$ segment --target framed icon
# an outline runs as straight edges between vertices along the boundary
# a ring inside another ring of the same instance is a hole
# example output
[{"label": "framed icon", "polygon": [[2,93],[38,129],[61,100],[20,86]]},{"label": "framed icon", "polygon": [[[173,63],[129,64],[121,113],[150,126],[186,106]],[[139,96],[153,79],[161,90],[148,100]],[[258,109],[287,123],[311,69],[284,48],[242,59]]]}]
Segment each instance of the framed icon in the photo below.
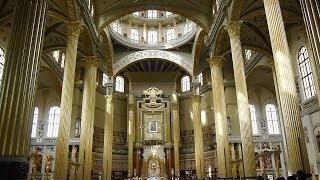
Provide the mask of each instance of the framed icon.
[{"label": "framed icon", "polygon": [[157,122],[155,121],[150,121],[149,124],[149,131],[150,133],[154,133],[157,132]]}]

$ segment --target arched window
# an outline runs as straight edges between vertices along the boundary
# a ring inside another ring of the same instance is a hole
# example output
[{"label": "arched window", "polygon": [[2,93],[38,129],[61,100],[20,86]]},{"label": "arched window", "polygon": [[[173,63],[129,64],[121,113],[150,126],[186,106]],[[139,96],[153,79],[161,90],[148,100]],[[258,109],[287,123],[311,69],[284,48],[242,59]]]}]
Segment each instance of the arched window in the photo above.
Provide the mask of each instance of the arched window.
[{"label": "arched window", "polygon": [[185,34],[192,30],[192,22],[191,22],[187,20],[184,26],[184,34]]},{"label": "arched window", "polygon": [[189,91],[190,89],[190,77],[186,75],[182,77],[181,82],[181,88],[182,92]]},{"label": "arched window", "polygon": [[106,84],[108,81],[108,75],[105,73],[103,73],[102,85],[105,86],[106,86]]},{"label": "arched window", "polygon": [[60,56],[60,51],[58,50],[54,50],[52,53],[52,55],[55,61],[59,62]]},{"label": "arched window", "polygon": [[249,60],[251,58],[252,54],[252,50],[248,49],[245,49],[245,56],[246,60]]},{"label": "arched window", "polygon": [[165,14],[166,17],[168,17],[172,15],[173,15],[173,13],[168,11],[166,11]]},{"label": "arched window", "polygon": [[55,61],[59,63],[61,68],[65,67],[64,66],[65,60],[65,53],[63,51],[59,50],[54,50],[53,52],[52,50],[52,55]]},{"label": "arched window", "polygon": [[0,50],[0,87],[1,87],[3,75],[3,72],[5,60],[5,54],[3,49],[1,47]]},{"label": "arched window", "polygon": [[174,29],[173,28],[169,28],[166,33],[166,38],[167,42],[170,42],[173,38],[174,40]]},{"label": "arched window", "polygon": [[148,10],[147,13],[147,18],[152,19],[154,19],[158,17],[157,11],[155,10]]},{"label": "arched window", "polygon": [[157,42],[157,32],[154,30],[150,30],[148,33],[148,44],[156,44]]},{"label": "arched window", "polygon": [[65,62],[65,53],[62,53],[61,58],[61,63],[60,61],[61,68],[64,68]]},{"label": "arched window", "polygon": [[138,17],[139,16],[139,12],[136,12],[132,13],[133,15]]},{"label": "arched window", "polygon": [[132,39],[137,42],[139,41],[139,31],[137,29],[133,28],[131,30],[131,39]]},{"label": "arched window", "polygon": [[112,23],[112,29],[118,33],[121,34],[122,30],[121,27],[121,23],[120,25],[119,20],[118,20]]},{"label": "arched window", "polygon": [[201,86],[203,85],[203,76],[202,71],[198,76],[198,80]]},{"label": "arched window", "polygon": [[258,127],[257,123],[256,114],[255,106],[251,105],[249,105],[250,114],[251,116],[252,126],[253,134],[258,134]]},{"label": "arched window", "polygon": [[120,76],[117,76],[116,79],[116,86],[115,90],[119,92],[124,92],[124,78]]},{"label": "arched window", "polygon": [[47,132],[47,137],[57,137],[58,135],[60,113],[60,108],[57,106],[53,106],[55,107],[51,107],[49,111],[48,127]]},{"label": "arched window", "polygon": [[33,120],[32,127],[31,136],[32,138],[36,137],[37,123],[38,122],[39,110],[36,106],[34,109]]},{"label": "arched window", "polygon": [[298,60],[299,66],[302,82],[304,94],[304,99],[306,100],[316,95],[315,87],[311,69],[310,61],[307,49],[303,46],[299,51]]},{"label": "arched window", "polygon": [[278,121],[277,112],[276,106],[272,104],[267,104],[266,107],[266,114],[267,118],[268,130],[269,134],[280,134]]}]

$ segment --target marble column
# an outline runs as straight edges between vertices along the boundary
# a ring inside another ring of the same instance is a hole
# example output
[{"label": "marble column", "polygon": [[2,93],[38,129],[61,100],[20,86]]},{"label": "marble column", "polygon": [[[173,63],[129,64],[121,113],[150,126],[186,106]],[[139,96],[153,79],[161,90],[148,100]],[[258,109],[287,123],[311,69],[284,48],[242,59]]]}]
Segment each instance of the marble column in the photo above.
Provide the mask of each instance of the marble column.
[{"label": "marble column", "polygon": [[231,176],[228,174],[229,166],[230,155],[229,146],[229,141],[227,119],[226,105],[225,98],[224,85],[222,67],[225,60],[223,56],[212,56],[208,61],[211,71],[212,86],[214,115],[215,119],[216,138],[217,150],[217,154],[219,154],[217,157],[218,163],[217,161],[218,167],[218,178],[225,178]]},{"label": "marble column", "polygon": [[114,99],[113,92],[114,86],[112,76],[110,76],[106,85],[106,93],[105,97],[106,101],[105,108],[105,115],[104,136],[104,140],[103,161],[103,171],[104,169],[103,178],[105,180],[111,180],[112,170],[112,157],[113,137],[113,119],[114,103]]},{"label": "marble column", "polygon": [[288,160],[288,173],[290,174],[294,173],[298,170],[303,170],[310,171],[308,157],[303,128],[301,120],[298,97],[296,89],[293,67],[292,67],[291,63],[293,60],[290,53],[283,20],[281,12],[280,5],[278,0],[264,0],[264,4],[269,32],[272,48],[275,68],[278,84],[278,88],[283,117],[284,125],[286,131],[287,147],[289,159]]},{"label": "marble column", "polygon": [[41,56],[42,50],[43,35],[45,30],[45,20],[47,9],[47,0],[18,0],[16,3],[11,36],[6,53],[4,70],[3,75],[3,80],[0,91],[0,167],[1,179],[23,179],[27,177],[28,169],[28,158],[34,104],[34,100],[36,88],[36,84],[39,68],[39,60]]},{"label": "marble column", "polygon": [[180,136],[180,132],[179,113],[179,106],[177,94],[175,91],[172,95],[172,100],[171,104],[172,114],[173,134],[173,138],[174,156],[174,162],[175,176],[179,177],[180,173],[179,159],[179,150]]},{"label": "marble column", "polygon": [[72,21],[67,24],[68,38],[67,42],[66,55],[66,59],[65,63],[63,81],[61,97],[60,110],[59,130],[56,145],[55,170],[55,179],[64,179],[67,177],[68,165],[68,149],[70,133],[72,106],[73,97],[74,83],[75,72],[77,51],[78,41],[79,35],[82,29],[81,23],[78,21]]},{"label": "marble column", "polygon": [[203,136],[201,120],[200,109],[200,103],[201,99],[200,95],[193,95],[192,98],[192,109],[193,115],[194,131],[195,151],[196,171],[197,176],[199,180],[205,179],[205,178],[204,169],[205,171],[204,162],[204,153]]},{"label": "marble column", "polygon": [[300,2],[301,7],[304,20],[308,37],[312,50],[314,58],[315,59],[319,61],[318,63],[320,63],[320,40],[319,42],[320,36],[320,2],[317,0],[299,0]]},{"label": "marble column", "polygon": [[80,137],[79,162],[80,166],[79,168],[79,172],[77,176],[79,180],[82,179],[91,179],[92,161],[92,146],[94,126],[95,103],[96,97],[96,85],[97,67],[99,62],[96,56],[85,56],[83,62],[85,68],[84,79],[83,96],[82,100],[81,123]]},{"label": "marble column", "polygon": [[230,41],[232,57],[233,66],[235,82],[237,101],[239,120],[241,136],[241,139],[243,147],[243,160],[245,167],[245,173],[244,171],[246,177],[257,177],[256,170],[255,155],[254,150],[253,139],[252,124],[249,111],[249,106],[247,88],[244,70],[242,49],[240,39],[240,30],[241,22],[232,21],[227,24],[226,29],[228,32],[230,37]]},{"label": "marble column", "polygon": [[133,150],[135,134],[134,128],[135,114],[134,108],[135,106],[135,101],[134,97],[133,92],[129,92],[128,99],[128,112],[127,133],[128,152],[128,173],[132,174],[131,175],[132,178],[133,176]]}]

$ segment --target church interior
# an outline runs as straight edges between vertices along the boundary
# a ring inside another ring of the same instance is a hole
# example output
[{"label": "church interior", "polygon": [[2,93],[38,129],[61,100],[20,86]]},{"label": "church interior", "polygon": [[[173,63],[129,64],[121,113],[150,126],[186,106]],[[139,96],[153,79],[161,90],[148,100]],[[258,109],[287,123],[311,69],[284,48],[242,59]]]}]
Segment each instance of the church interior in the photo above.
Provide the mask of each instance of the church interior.
[{"label": "church interior", "polygon": [[0,179],[39,179],[78,180],[101,179],[105,180],[144,179],[154,180],[167,179],[255,179],[274,180],[280,177],[319,180],[320,161],[320,1],[315,0],[106,0],[0,0]]}]

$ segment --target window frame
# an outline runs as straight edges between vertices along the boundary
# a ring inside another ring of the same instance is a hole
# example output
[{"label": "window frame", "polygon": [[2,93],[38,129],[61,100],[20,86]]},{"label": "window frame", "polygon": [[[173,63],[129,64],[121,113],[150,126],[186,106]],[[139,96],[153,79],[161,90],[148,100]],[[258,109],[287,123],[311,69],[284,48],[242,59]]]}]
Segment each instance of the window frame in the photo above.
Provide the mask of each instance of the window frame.
[{"label": "window frame", "polygon": [[158,41],[158,35],[156,31],[156,30],[153,29],[148,32],[148,37],[147,42],[149,45],[153,45],[157,43]]},{"label": "window frame", "polygon": [[174,29],[171,27],[167,29],[166,34],[166,40],[167,42],[171,42],[174,38],[175,32],[174,34]]},{"label": "window frame", "polygon": [[39,116],[39,108],[37,107],[34,108],[33,116],[32,127],[31,134],[31,138],[36,138],[38,120]]},{"label": "window frame", "polygon": [[273,104],[267,104],[265,107],[266,118],[267,122],[268,129],[268,133],[272,135],[277,135],[281,134],[280,131],[279,120],[278,116],[277,107]]},{"label": "window frame", "polygon": [[190,76],[186,75],[182,77],[181,80],[181,91],[184,92],[190,91],[191,87]]},{"label": "window frame", "polygon": [[257,118],[256,109],[254,105],[250,104],[249,107],[250,116],[252,124],[252,131],[254,135],[258,135],[259,134],[258,125]]},{"label": "window frame", "polygon": [[135,42],[139,42],[139,30],[135,28],[131,28],[130,35],[131,33],[131,39]]},{"label": "window frame", "polygon": [[301,83],[301,86],[303,90],[303,100],[308,100],[316,96],[316,91],[314,82],[313,75],[311,67],[310,57],[307,48],[304,46],[303,46],[299,49],[298,54],[297,62],[300,76]]},{"label": "window frame", "polygon": [[124,78],[121,76],[116,76],[116,78],[115,91],[124,93]]},{"label": "window frame", "polygon": [[47,124],[47,128],[46,137],[49,138],[56,138],[58,136],[60,116],[60,108],[58,106],[54,106],[49,109]]},{"label": "window frame", "polygon": [[158,18],[158,11],[156,10],[147,10],[147,14],[146,12],[147,16],[147,18],[150,19],[154,19]]}]

